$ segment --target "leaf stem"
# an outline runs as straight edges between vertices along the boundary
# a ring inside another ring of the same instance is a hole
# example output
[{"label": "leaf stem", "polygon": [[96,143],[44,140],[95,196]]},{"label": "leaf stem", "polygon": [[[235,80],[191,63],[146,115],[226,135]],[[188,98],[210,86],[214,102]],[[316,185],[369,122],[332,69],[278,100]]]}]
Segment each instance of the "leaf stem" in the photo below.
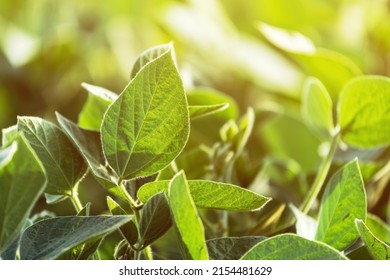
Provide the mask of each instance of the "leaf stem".
[{"label": "leaf stem", "polygon": [[78,195],[78,186],[75,186],[73,189],[70,197],[73,205],[77,213],[81,211],[83,208],[82,204]]},{"label": "leaf stem", "polygon": [[310,210],[317,197],[320,192],[323,185],[328,174],[333,158],[340,141],[340,134],[339,129],[336,129],[334,134],[331,140],[330,147],[328,152],[321,163],[320,167],[312,186],[301,207],[301,211],[304,213],[308,213]]}]

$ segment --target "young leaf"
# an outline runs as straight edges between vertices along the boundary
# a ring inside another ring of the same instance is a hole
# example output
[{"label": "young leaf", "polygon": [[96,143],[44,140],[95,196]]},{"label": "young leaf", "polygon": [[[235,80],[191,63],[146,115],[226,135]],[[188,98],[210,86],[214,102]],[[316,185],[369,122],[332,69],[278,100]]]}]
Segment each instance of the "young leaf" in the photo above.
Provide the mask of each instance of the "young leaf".
[{"label": "young leaf", "polygon": [[108,109],[103,120],[101,131],[103,150],[109,164],[114,169],[121,179],[130,179],[153,174],[161,170],[179,155],[187,141],[189,133],[189,116],[187,103],[182,82],[172,58],[170,49],[143,67],[118,98]]},{"label": "young leaf", "polygon": [[33,225],[25,230],[21,239],[20,246],[20,257],[25,260],[30,259],[54,259],[70,249],[89,240],[93,239],[97,237],[101,237],[115,230],[130,220],[130,216],[95,216],[87,217],[75,216],[73,217],[60,217],[43,220]]},{"label": "young leaf", "polygon": [[384,242],[389,243],[390,243],[390,225],[389,225],[383,221],[378,217],[370,213],[368,213],[366,223],[366,225],[374,235]]},{"label": "young leaf", "polygon": [[2,129],[2,146],[3,148],[9,146],[15,140],[16,140],[18,134],[16,125],[14,125],[7,128]]},{"label": "young leaf", "polygon": [[320,135],[328,139],[334,128],[332,112],[332,100],[324,85],[318,79],[311,77],[306,82],[304,87],[302,103],[302,108],[303,116],[307,123]]},{"label": "young leaf", "polygon": [[163,235],[172,225],[169,206],[164,193],[158,193],[149,199],[143,208],[141,218],[139,223],[140,239],[140,244],[142,244],[142,247],[146,247]]},{"label": "young leaf", "polygon": [[287,234],[276,235],[260,242],[247,252],[241,259],[244,260],[344,260],[347,258],[338,251],[326,244],[321,242],[309,240],[294,234],[287,233]]},{"label": "young leaf", "polygon": [[209,254],[210,260],[237,260],[241,258],[248,250],[261,241],[265,240],[267,237],[250,236],[246,237],[227,237],[211,239],[206,242]]},{"label": "young leaf", "polygon": [[[205,180],[189,180],[187,182],[193,201],[198,207],[219,209],[226,210],[253,211],[261,209],[270,199],[254,192],[231,184],[214,182]],[[140,200],[145,203],[152,196],[157,193],[168,189],[169,181],[156,181],[145,184],[138,191],[137,195]]]},{"label": "young leaf", "polygon": [[132,79],[138,74],[143,67],[152,61],[158,58],[172,49],[172,44],[164,44],[162,45],[156,46],[149,49],[140,54],[133,66],[130,77]]},{"label": "young leaf", "polygon": [[44,169],[36,155],[23,136],[19,136],[15,142],[7,148],[0,151],[0,218],[0,252],[8,246],[18,234],[22,228],[33,207],[42,193],[46,186],[47,182]]},{"label": "young leaf", "polygon": [[105,112],[111,103],[115,101],[118,95],[104,88],[92,85],[86,83],[82,83],[82,85],[88,92],[88,98],[81,111],[78,118],[78,124],[81,128],[88,129],[96,131],[100,131],[102,120]]},{"label": "young leaf", "polygon": [[45,190],[48,194],[63,195],[71,195],[73,189],[85,174],[86,170],[86,166],[83,159],[59,127],[48,121],[37,117],[18,117],[18,131],[23,132],[26,138],[37,155],[45,168],[48,180],[48,184]]},{"label": "young leaf", "polygon": [[[138,240],[138,230],[133,220],[132,220],[128,223],[127,223],[120,227],[120,231],[122,235],[127,241],[129,244],[134,245]],[[116,202],[110,197],[107,197],[107,204],[110,211],[112,215],[128,215],[124,209]]]},{"label": "young leaf", "polygon": [[180,172],[170,181],[167,195],[172,217],[179,236],[183,256],[185,259],[200,260],[208,260],[208,255],[205,239],[205,235],[204,228],[190,193],[189,188],[185,176],[183,172]]},{"label": "young leaf", "polygon": [[195,119],[203,117],[225,110],[230,105],[227,103],[220,103],[222,104],[206,105],[190,105],[189,108],[189,114],[191,119]]},{"label": "young leaf", "polygon": [[343,250],[354,242],[358,238],[358,234],[354,228],[354,222],[356,218],[365,220],[367,213],[367,206],[365,190],[357,160],[354,160],[346,165],[332,176],[323,194],[319,216],[317,232],[315,238],[326,243],[339,250]]},{"label": "young leaf", "polygon": [[361,219],[356,219],[355,222],[356,227],[360,235],[368,249],[370,253],[375,259],[380,260],[390,260],[390,246],[385,243],[379,239],[375,236]]},{"label": "young leaf", "polygon": [[76,124],[56,112],[57,119],[60,125],[70,140],[78,150],[85,160],[96,179],[113,194],[119,197],[125,201],[127,201],[127,195],[123,193],[123,190],[116,184],[118,180],[117,176],[113,170],[108,166],[106,164],[101,145],[100,133],[93,131],[81,129]]},{"label": "young leaf", "polygon": [[377,76],[363,76],[352,80],[347,84],[341,94],[339,102],[339,121],[342,139],[348,144],[358,147],[365,148],[390,145],[390,78]]},{"label": "young leaf", "polygon": [[291,204],[289,205],[296,219],[296,225],[295,223],[296,231],[297,235],[298,235],[305,238],[310,240],[314,240],[318,224],[316,220],[306,214],[302,212],[297,208],[293,205]]}]

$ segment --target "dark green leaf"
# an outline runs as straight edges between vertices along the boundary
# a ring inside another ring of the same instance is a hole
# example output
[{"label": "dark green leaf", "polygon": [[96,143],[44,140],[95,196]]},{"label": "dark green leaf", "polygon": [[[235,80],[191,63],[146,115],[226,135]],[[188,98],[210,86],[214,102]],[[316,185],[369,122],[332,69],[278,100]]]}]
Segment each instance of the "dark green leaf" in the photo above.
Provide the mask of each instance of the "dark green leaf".
[{"label": "dark green leaf", "polygon": [[130,220],[130,216],[98,216],[86,217],[76,216],[74,217],[60,217],[44,220],[37,223],[26,229],[22,237],[20,245],[20,253],[21,259],[55,259],[65,252],[74,247],[94,238],[103,236],[115,230]]},{"label": "dark green leaf", "polygon": [[211,260],[237,260],[241,258],[248,250],[261,241],[263,241],[267,237],[250,236],[248,237],[228,237],[218,238],[207,240],[207,245],[209,256]]},{"label": "dark green leaf", "polygon": [[359,237],[354,227],[354,222],[356,218],[365,220],[367,213],[367,201],[363,182],[357,160],[354,160],[346,165],[332,176],[323,194],[318,221],[318,226],[315,239],[326,243],[339,250],[343,250],[354,242]]},{"label": "dark green leaf", "polygon": [[347,258],[336,250],[325,243],[309,240],[294,234],[287,233],[287,234],[276,235],[260,242],[247,252],[241,259],[244,260],[342,260]]},{"label": "dark green leaf", "polygon": [[189,133],[189,116],[187,103],[182,82],[172,58],[170,49],[163,54],[142,68],[114,103],[108,109],[103,120],[101,132],[104,153],[110,166],[114,169],[121,179],[130,179],[153,174],[164,168],[179,155],[187,141]]},{"label": "dark green leaf", "polygon": [[126,201],[127,200],[127,196],[121,188],[116,185],[118,179],[116,173],[107,165],[102,151],[100,133],[93,131],[81,129],[74,123],[57,113],[56,112],[57,119],[60,125],[88,164],[90,169],[97,180],[112,193],[117,196]]},{"label": "dark green leaf", "polygon": [[[120,227],[120,231],[122,235],[127,241],[129,244],[134,245],[138,240],[138,231],[137,227],[132,219],[131,221],[127,223]],[[107,197],[107,204],[110,211],[112,215],[128,215],[124,209],[115,201],[110,197]]]},{"label": "dark green leaf", "polygon": [[169,206],[164,193],[158,193],[149,199],[146,203],[143,208],[141,217],[139,225],[140,236],[141,238],[139,243],[142,244],[142,247],[146,247],[166,233],[166,232],[172,225]]},{"label": "dark green leaf", "polygon": [[16,237],[23,226],[33,207],[42,193],[46,186],[47,182],[43,166],[34,152],[23,136],[19,136],[17,140],[7,148],[0,151],[0,252],[8,246]]},{"label": "dark green leaf", "polygon": [[352,80],[346,85],[340,97],[339,104],[339,121],[342,139],[347,143],[353,146],[365,148],[372,147],[390,145],[390,78],[378,76],[363,76]]},{"label": "dark green leaf", "polygon": [[380,260],[390,260],[390,246],[376,237],[361,219],[356,219],[355,222],[356,227],[360,235],[368,249],[370,253],[375,259]]},{"label": "dark green leaf", "polygon": [[[187,182],[193,200],[198,207],[228,210],[253,211],[261,209],[270,199],[254,192],[231,184],[214,182],[205,180],[190,180]],[[137,193],[138,198],[143,202],[145,202],[155,194],[168,189],[169,181],[156,181],[143,185]]]},{"label": "dark green leaf", "polygon": [[204,228],[190,193],[189,187],[183,172],[179,172],[169,183],[168,194],[168,202],[171,210],[172,218],[179,236],[183,258],[195,260],[208,260],[208,255],[205,239],[205,235]]},{"label": "dark green leaf", "polygon": [[45,168],[48,180],[48,184],[45,190],[48,194],[63,195],[71,195],[73,189],[86,173],[86,166],[83,159],[59,127],[50,122],[37,117],[18,117],[18,131],[23,132],[26,138]]}]

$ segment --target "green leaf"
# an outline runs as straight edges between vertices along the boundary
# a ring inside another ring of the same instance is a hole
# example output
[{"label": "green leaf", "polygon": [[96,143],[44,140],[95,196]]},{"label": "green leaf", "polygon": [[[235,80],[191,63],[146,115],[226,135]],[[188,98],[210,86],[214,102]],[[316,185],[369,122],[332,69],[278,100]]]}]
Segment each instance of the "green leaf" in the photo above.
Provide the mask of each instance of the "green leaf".
[{"label": "green leaf", "polygon": [[228,237],[218,238],[207,240],[207,245],[209,256],[211,260],[237,260],[241,258],[245,253],[255,245],[261,241],[267,238],[265,237],[251,236],[245,237]]},{"label": "green leaf", "polygon": [[343,250],[354,242],[359,237],[354,227],[354,222],[356,218],[365,220],[367,213],[367,201],[363,182],[357,160],[354,160],[346,165],[332,176],[324,192],[322,199],[318,222],[318,226],[315,239],[326,243],[339,250]]},{"label": "green leaf", "polygon": [[334,128],[332,112],[333,112],[332,106],[332,100],[324,85],[318,79],[311,77],[306,82],[304,87],[302,103],[302,108],[303,116],[305,120],[311,127],[316,132],[321,136],[325,138],[329,138]]},{"label": "green leaf", "polygon": [[68,198],[67,196],[63,195],[54,195],[46,193],[44,194],[46,201],[46,203],[49,204],[55,204],[60,202]]},{"label": "green leaf", "polygon": [[244,260],[344,260],[346,257],[330,246],[321,242],[309,240],[294,234],[287,233],[285,234],[277,235],[260,242],[246,253],[241,259]]},{"label": "green leaf", "polygon": [[131,73],[130,78],[132,79],[139,73],[142,68],[152,61],[158,58],[172,49],[172,44],[165,44],[161,45],[150,48],[139,55],[134,64]]},{"label": "green leaf", "polygon": [[[138,231],[137,227],[132,219],[131,221],[127,223],[120,227],[120,231],[122,235],[127,241],[129,244],[134,245],[138,240]],[[107,204],[110,211],[112,215],[128,215],[124,209],[115,201],[110,197],[107,197]]]},{"label": "green leaf", "polygon": [[187,103],[182,82],[172,58],[171,49],[143,67],[118,98],[108,109],[103,120],[101,132],[104,153],[110,166],[114,169],[121,179],[130,179],[138,177],[151,175],[161,170],[165,167],[181,153],[187,141],[189,134],[189,116]]},{"label": "green leaf", "polygon": [[100,129],[104,114],[109,106],[113,102],[117,99],[118,95],[104,88],[92,85],[86,83],[82,83],[82,85],[88,92],[88,98],[81,111],[78,118],[78,124],[81,128],[88,129],[96,131],[100,131]]},{"label": "green leaf", "polygon": [[[253,211],[261,209],[270,199],[254,192],[231,184],[214,182],[205,180],[189,180],[187,183],[193,200],[196,206],[204,208],[210,208],[228,210]],[[156,182],[151,182],[144,185],[140,188],[137,194],[138,198],[143,202],[145,202],[155,194],[168,189],[169,181],[154,181]]]},{"label": "green leaf", "polygon": [[352,80],[346,85],[340,97],[339,104],[339,122],[341,130],[341,134],[342,138],[347,144],[358,147],[365,148],[390,145],[390,78],[378,76],[363,76]]},{"label": "green leaf", "polygon": [[374,235],[384,242],[389,243],[390,243],[390,225],[381,220],[380,218],[370,213],[368,213],[366,223],[367,226]]},{"label": "green leaf", "polygon": [[25,260],[30,259],[55,259],[65,252],[74,247],[94,238],[103,236],[115,230],[130,220],[130,216],[97,216],[87,217],[75,216],[73,217],[59,217],[51,219],[47,219],[39,222],[26,229],[22,237],[20,245],[20,257]]},{"label": "green leaf", "polygon": [[8,246],[18,234],[22,228],[33,207],[42,193],[46,186],[47,182],[44,169],[42,165],[34,152],[23,136],[19,136],[15,142],[5,149],[0,151],[0,234],[0,252]]},{"label": "green leaf", "polygon": [[207,260],[208,258],[207,246],[206,245],[204,228],[190,193],[189,187],[183,172],[180,172],[169,182],[168,195],[167,195],[172,217],[179,236],[182,253],[185,259],[200,260]]},{"label": "green leaf", "polygon": [[390,260],[390,246],[385,243],[379,239],[375,236],[361,219],[356,219],[355,222],[356,227],[361,237],[368,249],[370,253],[375,259],[380,260]]},{"label": "green leaf", "polygon": [[113,194],[119,197],[125,201],[127,201],[127,196],[121,188],[117,186],[118,177],[115,173],[106,163],[102,150],[100,133],[93,131],[81,129],[76,124],[57,113],[56,112],[57,119],[60,125],[66,134],[83,157],[96,179]]},{"label": "green leaf", "polygon": [[296,219],[296,225],[295,223],[296,231],[297,235],[298,235],[305,238],[310,240],[314,240],[315,238],[316,232],[318,225],[317,221],[311,217],[302,212],[297,208],[293,205],[291,204],[289,205]]},{"label": "green leaf", "polygon": [[22,228],[12,242],[9,244],[7,248],[0,253],[0,260],[16,260],[19,247],[20,240],[22,235],[22,233],[24,230],[25,229],[33,224],[33,222],[29,219],[27,219]]},{"label": "green leaf", "polygon": [[224,110],[230,105],[227,103],[220,103],[222,104],[208,105],[193,105],[189,106],[189,114],[192,120],[193,119],[204,117]]},{"label": "green leaf", "polygon": [[14,125],[7,128],[2,129],[2,147],[6,147],[12,144],[13,141],[16,140],[18,134],[16,125]]},{"label": "green leaf", "polygon": [[142,213],[139,224],[140,237],[140,243],[143,248],[149,245],[156,240],[165,234],[167,230],[171,227],[172,223],[170,213],[170,209],[164,193],[158,193],[149,199],[146,203],[143,208]]},{"label": "green leaf", "polygon": [[52,123],[43,119],[36,117],[18,117],[18,131],[23,132],[26,138],[45,168],[48,180],[48,184],[45,190],[48,194],[63,195],[71,195],[73,189],[86,173],[86,166],[83,159],[78,152],[73,146],[61,129]]}]

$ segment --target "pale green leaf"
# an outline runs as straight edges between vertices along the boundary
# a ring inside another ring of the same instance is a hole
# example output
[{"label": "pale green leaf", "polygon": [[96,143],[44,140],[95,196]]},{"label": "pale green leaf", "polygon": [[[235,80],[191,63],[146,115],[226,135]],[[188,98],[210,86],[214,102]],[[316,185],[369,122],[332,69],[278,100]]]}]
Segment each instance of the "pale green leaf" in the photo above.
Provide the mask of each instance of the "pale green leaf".
[{"label": "pale green leaf", "polygon": [[[253,211],[261,209],[270,199],[254,192],[235,185],[204,180],[189,180],[187,182],[193,200],[196,206],[204,208],[208,208],[228,210]],[[156,182],[151,182],[144,185],[140,188],[137,194],[138,198],[143,202],[145,202],[155,194],[168,189],[169,181],[154,181]]]},{"label": "pale green leaf", "polygon": [[121,179],[130,179],[153,174],[161,170],[165,167],[180,154],[186,143],[189,135],[189,116],[187,103],[182,82],[172,58],[171,49],[142,68],[117,99],[108,109],[103,120],[101,132],[104,153],[110,166],[114,169]]},{"label": "pale green leaf", "polygon": [[367,202],[365,190],[357,160],[354,160],[343,167],[332,176],[324,192],[322,199],[318,221],[318,226],[315,239],[326,243],[339,250],[343,250],[354,242],[359,237],[354,227],[354,222],[356,218],[365,220],[367,213]]},{"label": "pale green leaf", "polygon": [[222,104],[208,105],[190,105],[189,108],[190,119],[195,119],[203,117],[225,110],[230,105],[227,103],[220,103]]},{"label": "pale green leaf", "polygon": [[207,260],[208,258],[207,246],[206,245],[204,228],[190,193],[189,187],[183,172],[179,172],[169,183],[168,194],[168,201],[171,211],[172,218],[179,236],[182,253],[185,259],[200,260]]},{"label": "pale green leaf", "polygon": [[37,117],[18,117],[18,131],[23,132],[26,138],[45,168],[47,176],[48,182],[45,192],[57,195],[70,195],[73,189],[86,173],[86,166],[83,159],[79,153],[74,147],[62,130],[53,123]]},{"label": "pale green leaf", "polygon": [[25,222],[35,204],[45,188],[47,183],[44,169],[38,158],[23,136],[19,136],[16,141],[4,150],[0,150],[0,233],[0,251],[6,248],[18,234]]},{"label": "pale green leaf", "polygon": [[2,147],[6,147],[10,145],[14,140],[16,140],[18,134],[17,130],[17,126],[15,125],[14,125],[7,128],[2,129]]},{"label": "pale green leaf", "polygon": [[286,234],[277,235],[260,242],[247,252],[241,259],[244,260],[344,260],[346,257],[330,246],[321,242],[309,240],[294,234],[287,233]]},{"label": "pale green leaf", "polygon": [[87,217],[75,216],[73,217],[58,217],[41,221],[31,226],[24,231],[20,244],[20,256],[22,260],[35,259],[42,259],[40,260],[54,259],[70,249],[87,241],[97,237],[101,237],[115,230],[130,220],[130,216],[95,216]]},{"label": "pale green leaf", "polygon": [[207,240],[207,246],[209,254],[210,259],[215,260],[237,260],[241,258],[245,253],[255,245],[261,241],[265,240],[267,237],[255,236],[246,236],[242,237],[228,237],[218,238]]},{"label": "pale green leaf", "polygon": [[295,223],[296,231],[297,235],[298,235],[305,238],[310,240],[314,240],[315,238],[317,228],[318,224],[316,220],[304,213],[294,206],[294,205],[291,204],[289,205],[296,219],[296,225]]},{"label": "pale green leaf", "polygon": [[366,223],[366,225],[374,235],[384,242],[385,242],[390,244],[390,225],[381,220],[379,217],[374,215],[370,213],[368,213]]},{"label": "pale green leaf", "polygon": [[110,104],[115,101],[118,95],[104,88],[92,85],[86,83],[82,83],[82,85],[88,92],[88,96],[87,100],[82,109],[78,117],[78,124],[81,128],[93,130],[100,131],[101,123],[105,112]]},{"label": "pale green leaf", "polygon": [[170,213],[170,209],[164,193],[158,193],[149,199],[143,207],[141,216],[139,224],[140,240],[139,244],[142,244],[142,247],[146,247],[166,233],[166,232],[172,225]]},{"label": "pale green leaf", "polygon": [[100,133],[98,132],[82,129],[75,124],[58,113],[56,113],[57,119],[61,127],[83,157],[95,177],[98,181],[112,193],[124,200],[127,201],[127,196],[120,187],[117,186],[118,179],[115,173],[106,163],[102,150]]},{"label": "pale green leaf", "polygon": [[347,144],[358,147],[365,148],[390,145],[390,78],[378,76],[363,76],[352,80],[346,85],[340,97],[339,104],[339,123],[341,130],[341,134],[342,138]]},{"label": "pale green leaf", "polygon": [[140,71],[143,67],[152,61],[158,58],[172,49],[172,44],[165,44],[157,46],[148,49],[139,55],[134,64],[131,73],[130,78],[133,79]]},{"label": "pale green leaf", "polygon": [[380,260],[390,260],[390,246],[376,237],[361,219],[356,219],[355,222],[356,227],[361,237],[368,249],[370,253],[375,259]]},{"label": "pale green leaf", "polygon": [[302,108],[303,116],[305,120],[311,127],[316,132],[321,136],[327,138],[331,135],[334,128],[332,112],[333,112],[332,106],[332,100],[324,85],[318,79],[311,77],[306,82],[304,87],[302,103]]}]

